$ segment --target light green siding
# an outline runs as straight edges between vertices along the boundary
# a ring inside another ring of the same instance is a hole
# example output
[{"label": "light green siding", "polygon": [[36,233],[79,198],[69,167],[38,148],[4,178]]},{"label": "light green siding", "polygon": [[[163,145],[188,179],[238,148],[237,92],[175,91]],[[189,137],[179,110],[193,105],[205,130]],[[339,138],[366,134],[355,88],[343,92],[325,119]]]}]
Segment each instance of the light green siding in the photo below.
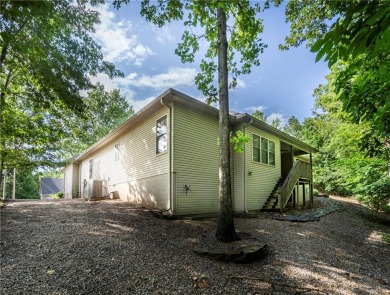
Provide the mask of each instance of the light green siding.
[{"label": "light green siding", "polygon": [[[189,214],[210,213],[217,212],[219,204],[218,195],[218,181],[219,151],[217,140],[219,132],[218,125],[218,118],[207,115],[177,103],[173,105],[173,162],[173,170],[174,174],[176,195],[175,201],[176,209],[176,214],[181,215]],[[186,195],[185,184],[190,185],[190,189]]]},{"label": "light green siding", "polygon": [[[280,150],[280,141],[278,138],[252,126],[246,126],[246,134],[251,137],[251,141],[246,146],[245,152],[246,184],[246,200],[247,210],[257,210],[261,209],[271,192],[281,175]],[[275,166],[271,165],[268,165],[252,161],[252,134],[272,140],[275,144]]]},{"label": "light green siding", "polygon": [[[87,184],[84,196],[90,196],[93,185],[93,180],[103,180],[107,182],[109,192],[117,192],[121,199],[141,204],[151,208],[169,209],[169,188],[168,184],[169,158],[168,150],[161,154],[156,154],[156,121],[167,114],[169,120],[168,108],[163,107],[146,120],[112,141],[106,144],[101,148],[92,154],[81,163],[81,184],[86,180]],[[89,167],[90,159],[93,159],[93,176],[91,180],[89,177]]]}]

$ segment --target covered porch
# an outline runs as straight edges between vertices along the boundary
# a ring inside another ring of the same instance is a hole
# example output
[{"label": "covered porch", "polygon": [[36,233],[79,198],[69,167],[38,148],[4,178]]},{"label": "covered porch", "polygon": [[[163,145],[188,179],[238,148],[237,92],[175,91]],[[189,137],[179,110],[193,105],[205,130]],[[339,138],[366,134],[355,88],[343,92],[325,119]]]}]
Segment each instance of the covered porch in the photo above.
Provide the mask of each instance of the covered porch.
[{"label": "covered porch", "polygon": [[296,146],[283,141],[282,140],[280,145],[281,165],[281,177],[280,177],[262,209],[264,211],[282,211],[286,208],[299,208],[304,207],[309,208],[313,205],[312,164],[312,153]]}]

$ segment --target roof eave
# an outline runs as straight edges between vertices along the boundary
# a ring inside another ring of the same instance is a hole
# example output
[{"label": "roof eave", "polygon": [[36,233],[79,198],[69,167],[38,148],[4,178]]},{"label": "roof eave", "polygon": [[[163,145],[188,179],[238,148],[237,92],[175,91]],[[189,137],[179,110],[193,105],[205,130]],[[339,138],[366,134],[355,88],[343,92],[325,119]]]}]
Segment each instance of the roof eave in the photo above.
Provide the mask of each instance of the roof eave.
[{"label": "roof eave", "polygon": [[283,141],[307,152],[308,153],[315,153],[319,151],[315,148],[299,140],[280,130],[248,114],[244,113],[236,117],[236,121],[237,123],[241,122],[249,124],[261,129],[279,138]]}]

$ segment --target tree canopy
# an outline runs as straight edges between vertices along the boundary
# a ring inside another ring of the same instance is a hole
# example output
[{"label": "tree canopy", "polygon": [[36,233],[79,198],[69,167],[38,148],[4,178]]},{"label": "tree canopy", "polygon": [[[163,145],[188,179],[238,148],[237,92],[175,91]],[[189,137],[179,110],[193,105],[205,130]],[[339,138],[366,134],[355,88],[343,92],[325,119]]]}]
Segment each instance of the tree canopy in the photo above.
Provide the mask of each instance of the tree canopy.
[{"label": "tree canopy", "polygon": [[390,83],[389,65],[390,53],[390,6],[386,0],[356,1],[332,1],[314,0],[306,1],[292,0],[287,4],[286,13],[286,21],[291,23],[290,34],[286,39],[286,43],[280,47],[287,50],[290,46],[298,46],[306,41],[313,52],[317,52],[317,61],[324,57],[330,66],[338,65],[339,69],[334,84],[339,99],[342,103],[343,109],[351,115],[351,119],[356,123],[367,123],[364,132],[365,136],[361,138],[362,147],[371,154],[383,153],[383,146],[389,146],[390,130],[390,101],[389,97]]},{"label": "tree canopy", "polygon": [[0,169],[24,165],[49,165],[57,155],[58,145],[62,139],[69,136],[69,132],[66,128],[67,115],[77,114],[82,117],[85,104],[81,94],[81,90],[89,90],[94,88],[88,76],[103,72],[111,77],[121,75],[113,65],[104,61],[100,48],[90,35],[99,19],[98,12],[88,9],[87,3],[94,5],[105,1],[77,1],[66,0],[62,1],[0,1],[0,30]]},{"label": "tree canopy", "polygon": [[290,117],[289,123],[284,129],[293,135],[297,133],[299,138],[317,148],[319,152],[313,155],[313,164],[314,188],[321,193],[333,194],[345,196],[357,196],[359,200],[377,210],[390,210],[388,206],[390,199],[390,182],[387,176],[387,166],[385,154],[369,157],[360,151],[359,144],[369,124],[365,123],[358,124],[353,121],[350,114],[344,111],[342,103],[338,98],[335,85],[340,69],[335,65],[327,78],[327,83],[319,86],[314,90],[315,104],[312,117],[306,118],[302,124]]}]

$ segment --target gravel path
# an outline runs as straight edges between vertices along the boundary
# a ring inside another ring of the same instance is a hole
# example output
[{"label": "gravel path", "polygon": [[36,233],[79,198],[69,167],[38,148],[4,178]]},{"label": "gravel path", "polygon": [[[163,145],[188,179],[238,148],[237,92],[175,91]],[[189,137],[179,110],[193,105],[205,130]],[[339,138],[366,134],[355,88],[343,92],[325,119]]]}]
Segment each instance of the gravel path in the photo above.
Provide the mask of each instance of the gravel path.
[{"label": "gravel path", "polygon": [[[217,221],[213,218],[202,220],[168,220],[156,218],[149,212],[125,202],[113,201],[88,202],[79,200],[43,202],[39,201],[21,202],[8,202],[0,211],[1,230],[0,243],[0,294],[229,294],[390,294],[390,245],[381,240],[381,233],[390,234],[389,223],[367,218],[359,205],[350,200],[336,199],[342,209],[322,217],[319,222],[298,223],[274,220],[271,213],[260,213],[258,218],[236,218],[236,228],[242,238],[239,242],[227,244],[217,242],[213,236]],[[265,259],[249,264],[237,264],[217,262],[193,253],[192,249],[199,247],[230,249],[256,242],[267,243],[272,251]]]}]

